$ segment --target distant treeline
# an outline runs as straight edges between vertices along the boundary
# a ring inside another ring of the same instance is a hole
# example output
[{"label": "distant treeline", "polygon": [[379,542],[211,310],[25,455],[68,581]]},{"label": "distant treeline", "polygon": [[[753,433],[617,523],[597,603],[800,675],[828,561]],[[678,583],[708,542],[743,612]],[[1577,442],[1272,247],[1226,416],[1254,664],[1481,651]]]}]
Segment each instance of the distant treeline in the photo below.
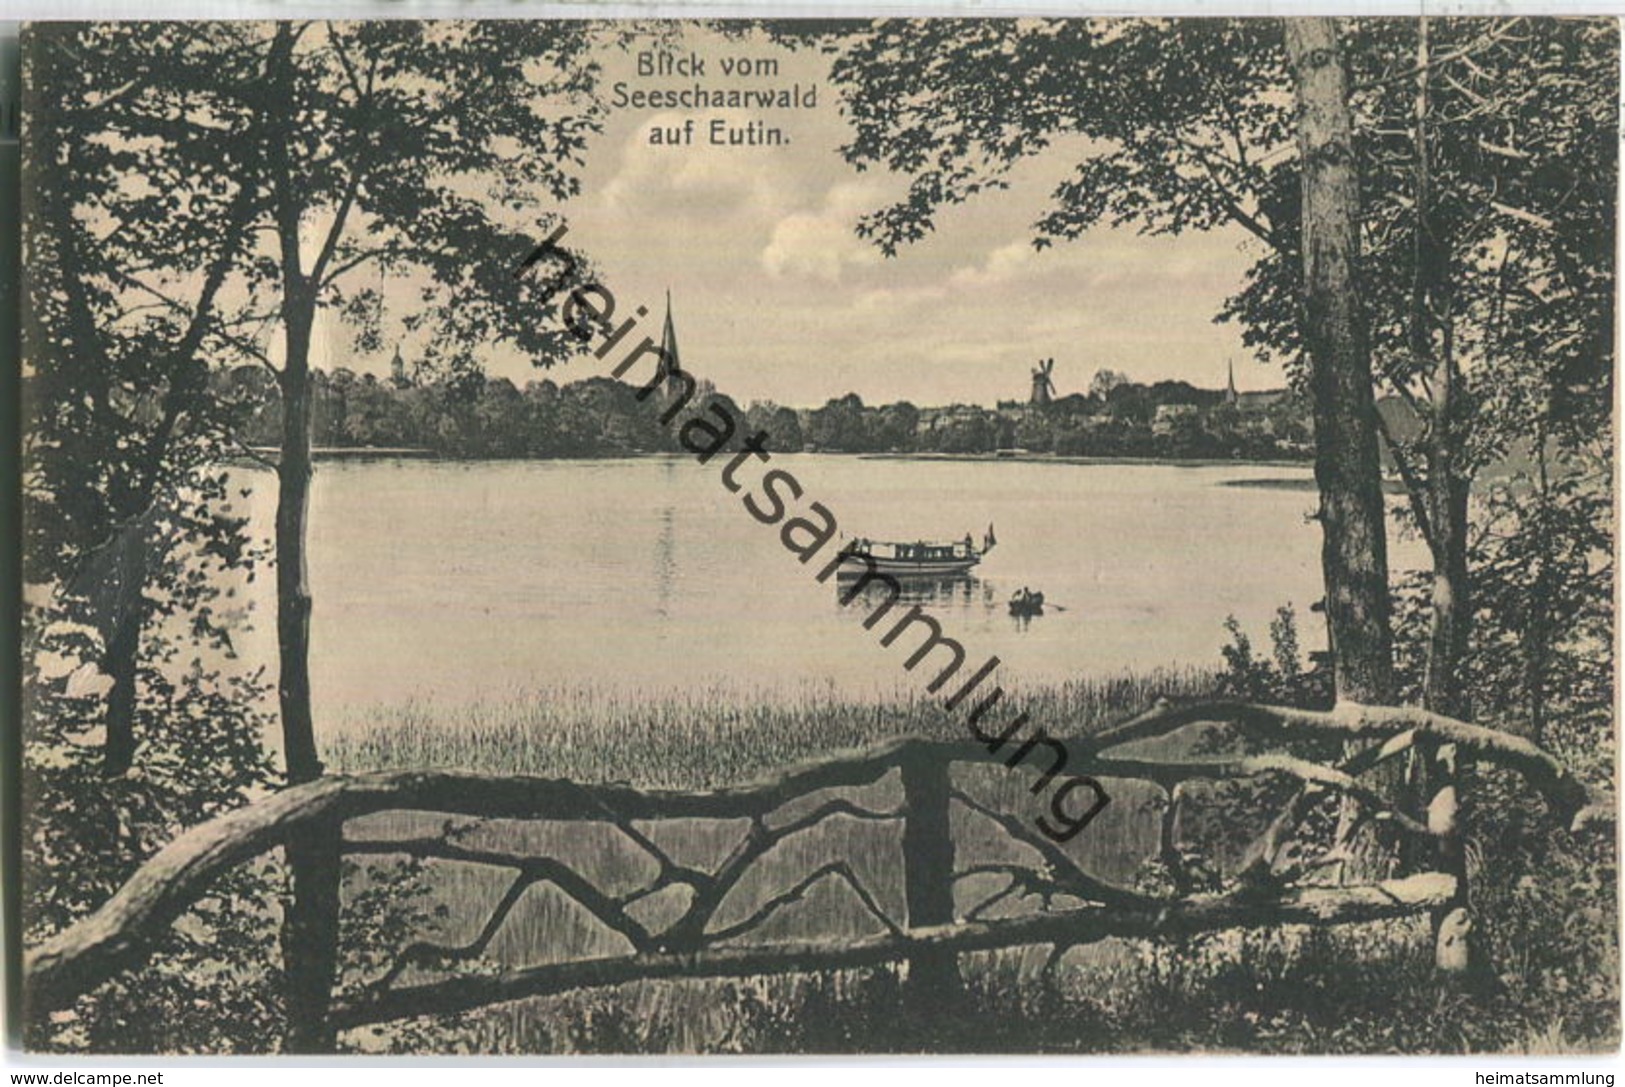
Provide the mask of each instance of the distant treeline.
[{"label": "distant treeline", "polygon": [[[853,393],[808,410],[757,401],[744,408],[704,382],[683,415],[714,402],[747,425],[736,440],[762,429],[770,435],[767,448],[782,452],[979,454],[1013,449],[1062,455],[1185,458],[1307,458],[1311,451],[1310,421],[1304,404],[1289,392],[1247,393],[1236,397],[1173,380],[1144,385],[1124,380],[1097,382],[1089,394],[1073,394],[1045,404],[1005,403],[994,409],[971,405],[921,408],[905,401],[872,408]],[[420,383],[341,370],[313,375],[314,445],[339,448],[392,447],[426,449],[445,456],[476,458],[600,457],[677,450],[678,426],[661,426],[659,396],[639,401],[637,386],[598,376],[562,386],[545,379],[519,387],[507,379],[472,376],[453,382]],[[220,375],[224,393],[243,404],[246,418],[240,436],[247,444],[269,446],[279,442],[277,386],[263,370],[247,367]]]}]

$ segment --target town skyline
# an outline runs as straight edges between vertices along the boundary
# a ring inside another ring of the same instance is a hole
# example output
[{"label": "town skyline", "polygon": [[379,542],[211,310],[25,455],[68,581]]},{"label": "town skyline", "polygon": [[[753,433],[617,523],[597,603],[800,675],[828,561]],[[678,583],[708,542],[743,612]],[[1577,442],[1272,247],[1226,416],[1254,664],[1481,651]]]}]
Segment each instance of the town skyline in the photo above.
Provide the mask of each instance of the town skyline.
[{"label": "town skyline", "polygon": [[[901,195],[903,178],[852,169],[838,151],[852,137],[821,54],[789,50],[757,34],[729,40],[708,29],[685,25],[667,48],[706,57],[737,54],[775,60],[777,76],[739,82],[744,87],[819,86],[816,108],[765,111],[790,139],[782,146],[649,145],[651,131],[681,129],[689,119],[702,134],[714,118],[745,124],[752,111],[613,108],[587,150],[580,195],[559,206],[575,244],[628,306],[644,305],[657,326],[669,291],[686,361],[694,373],[738,399],[813,406],[854,391],[867,402],[972,403],[988,406],[1024,396],[1030,369],[1044,358],[1055,358],[1058,395],[1084,390],[1097,369],[1119,370],[1138,383],[1180,379],[1202,388],[1223,387],[1227,360],[1235,360],[1237,388],[1247,392],[1285,385],[1281,366],[1257,362],[1235,326],[1212,322],[1225,299],[1240,289],[1255,254],[1238,227],[1164,238],[1104,227],[1040,251],[1032,246],[1033,224],[1086,149],[1080,141],[1058,141],[1049,153],[1017,164],[1006,191],[945,210],[934,232],[889,258],[855,233],[858,221]],[[336,321],[316,345],[318,364],[386,375],[394,347],[419,348],[399,327],[415,300],[412,283],[389,283],[384,348],[356,356]],[[499,346],[487,356],[488,373],[522,384],[533,377],[569,382],[604,372],[599,361],[586,356],[540,371]],[[638,78],[639,43],[604,53],[603,87],[659,88],[672,80]],[[703,82],[721,85],[714,61]]]}]

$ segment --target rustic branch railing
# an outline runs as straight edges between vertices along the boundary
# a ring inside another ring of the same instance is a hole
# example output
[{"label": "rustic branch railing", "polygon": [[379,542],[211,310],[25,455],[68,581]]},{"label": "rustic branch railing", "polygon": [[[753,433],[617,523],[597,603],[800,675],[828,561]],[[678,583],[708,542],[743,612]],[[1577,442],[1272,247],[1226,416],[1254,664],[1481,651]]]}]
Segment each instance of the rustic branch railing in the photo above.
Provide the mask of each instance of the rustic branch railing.
[{"label": "rustic branch railing", "polygon": [[[330,827],[345,854],[394,856],[487,866],[513,875],[474,937],[456,946],[419,941],[402,948],[381,975],[335,1004],[308,1000],[290,1037],[330,1048],[338,1030],[405,1017],[458,1012],[501,1001],[642,979],[723,977],[907,962],[911,1001],[932,1007],[958,999],[960,953],[1046,943],[1059,951],[1108,937],[1152,937],[1287,923],[1335,924],[1465,908],[1464,872],[1430,872],[1360,886],[1293,886],[1311,866],[1282,867],[1283,857],[1316,799],[1331,793],[1358,799],[1364,815],[1439,844],[1438,856],[1459,855],[1453,775],[1421,814],[1401,811],[1359,777],[1424,742],[1431,756],[1444,749],[1453,763],[1491,761],[1520,772],[1566,821],[1612,816],[1612,800],[1592,796],[1554,757],[1520,737],[1418,711],[1345,705],[1324,713],[1234,702],[1175,707],[1166,704],[1093,736],[1069,740],[1070,773],[1147,782],[1164,793],[1156,851],[1174,876],[1175,893],[1157,896],[1100,879],[1019,815],[983,801],[954,782],[954,764],[998,761],[1001,755],[975,743],[901,740],[785,770],[760,783],[705,791],[671,791],[444,771],[415,771],[332,776],[291,788],[193,829],[158,852],[98,911],[25,955],[27,1011],[37,1019],[146,959],[158,939],[224,869],[282,846],[295,831]],[[1299,781],[1294,798],[1246,850],[1227,890],[1196,893],[1180,859],[1176,828],[1187,782],[1269,776]],[[804,871],[737,921],[718,923],[719,911],[750,870],[777,846],[832,819],[900,823],[905,919],[892,918],[849,861],[839,857]],[[482,958],[532,886],[551,885],[627,945],[623,955],[405,981]],[[615,895],[561,859],[474,842],[474,831],[493,819],[607,823],[654,867],[652,878]],[[1114,751],[1202,722],[1279,746],[1332,737],[1373,743],[1332,766],[1286,753],[1172,759]],[[869,936],[738,944],[826,881],[844,885],[882,931]],[[744,832],[719,864],[709,870],[676,860],[637,824],[672,819],[743,820]],[[951,812],[990,821],[1038,863],[983,863],[956,870]],[[448,822],[434,835],[362,836],[344,828],[353,819],[391,810],[472,817],[473,823]],[[687,904],[664,926],[637,917],[633,907],[675,886],[687,889]],[[875,786],[895,773],[903,803],[891,808],[867,807],[848,796],[814,794]],[[956,916],[956,887],[970,878],[1005,876],[1003,885]],[[1040,897],[1042,913],[988,918],[995,905]],[[1346,848],[1359,823],[1350,823],[1320,862]],[[336,930],[311,954],[332,963]],[[795,815],[782,810],[807,797],[817,801]]]}]

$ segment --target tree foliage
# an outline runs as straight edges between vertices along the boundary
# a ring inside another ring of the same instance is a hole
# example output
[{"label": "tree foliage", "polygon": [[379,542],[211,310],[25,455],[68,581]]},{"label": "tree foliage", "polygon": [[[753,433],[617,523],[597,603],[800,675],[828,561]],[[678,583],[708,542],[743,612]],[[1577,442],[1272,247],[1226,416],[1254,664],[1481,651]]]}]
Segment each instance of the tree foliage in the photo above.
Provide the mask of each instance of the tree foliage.
[{"label": "tree foliage", "polygon": [[[1465,603],[1466,494],[1484,466],[1551,439],[1571,449],[1605,428],[1611,401],[1618,29],[1608,20],[1432,18],[1344,20],[1338,28],[1352,83],[1349,99],[1360,179],[1361,286],[1376,376],[1387,393],[1403,398],[1424,425],[1412,440],[1390,435],[1389,448],[1404,470],[1417,527],[1434,551],[1444,591]],[[1103,227],[1167,234],[1227,227],[1243,231],[1255,258],[1245,282],[1216,315],[1240,323],[1247,344],[1304,378],[1300,242],[1302,213],[1292,88],[1280,19],[1100,19],[891,21],[810,31],[779,27],[789,41],[812,36],[833,55],[832,74],[853,124],[845,155],[859,170],[879,166],[909,177],[907,195],[861,219],[856,229],[889,254],[934,230],[940,209],[1004,187],[1016,161],[1038,154],[1075,159],[1076,166],[1032,228],[1038,248]],[[1434,645],[1448,669],[1461,646]]]}]

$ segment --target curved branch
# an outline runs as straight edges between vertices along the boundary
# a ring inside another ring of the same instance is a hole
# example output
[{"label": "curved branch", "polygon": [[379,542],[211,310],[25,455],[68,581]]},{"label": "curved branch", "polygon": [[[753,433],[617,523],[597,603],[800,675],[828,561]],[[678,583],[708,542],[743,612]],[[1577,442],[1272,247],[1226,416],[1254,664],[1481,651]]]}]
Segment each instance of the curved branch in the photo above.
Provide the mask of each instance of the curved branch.
[{"label": "curved branch", "polygon": [[978,921],[986,911],[1013,894],[1025,895],[1036,894],[1043,898],[1047,909],[1055,894],[1072,894],[1067,888],[1044,878],[1032,869],[1022,865],[1011,863],[990,862],[975,865],[953,873],[954,882],[977,875],[1001,874],[1008,877],[1008,883],[965,913],[966,921]]},{"label": "curved branch", "polygon": [[1055,887],[1084,900],[1110,905],[1146,905],[1164,901],[1117,887],[1088,874],[1055,842],[1033,832],[1019,817],[990,808],[958,789],[950,789],[950,798],[997,824],[1013,839],[1032,848],[1043,858]]},{"label": "curved branch", "polygon": [[1239,702],[1210,702],[1179,706],[1163,704],[1082,742],[1091,756],[1124,743],[1160,736],[1197,722],[1225,722],[1272,736],[1292,738],[1296,735],[1354,740],[1386,738],[1407,731],[1457,745],[1473,756],[1516,770],[1549,799],[1567,820],[1587,806],[1607,806],[1607,799],[1596,797],[1555,757],[1523,737],[1450,718],[1417,707],[1381,707],[1344,701],[1328,712]]},{"label": "curved branch", "polygon": [[636,828],[630,820],[616,820],[615,824],[624,836],[639,848],[658,865],[656,879],[641,892],[636,893],[636,897],[645,897],[673,884],[684,883],[699,892],[710,883],[710,877],[705,873],[691,867],[678,864],[648,836]]},{"label": "curved branch", "polygon": [[1455,879],[1443,873],[1428,873],[1399,880],[1350,888],[1300,888],[1266,900],[1232,894],[1153,903],[1145,907],[1107,910],[1097,906],[1013,918],[959,923],[852,940],[786,942],[757,947],[717,947],[695,952],[665,952],[536,966],[493,976],[468,976],[366,996],[334,1007],[332,1020],[340,1030],[412,1016],[454,1013],[494,1003],[579,989],[661,978],[710,978],[857,968],[910,958],[928,950],[966,952],[1035,944],[1082,944],[1113,936],[1151,938],[1225,929],[1293,924],[1339,924],[1408,916],[1446,904],[1455,892]]},{"label": "curved branch", "polygon": [[326,820],[341,821],[390,809],[434,811],[501,818],[623,821],[667,817],[731,818],[760,816],[805,793],[821,788],[867,785],[884,775],[916,741],[898,741],[876,749],[790,769],[757,784],[709,791],[641,791],[625,785],[584,785],[556,779],[496,776],[452,771],[408,771],[325,777],[283,791],[188,830],[153,856],[96,912],[24,954],[28,1015],[44,1015],[144,959],[157,939],[223,869],[280,846],[290,832]]},{"label": "curved branch", "polygon": [[516,876],[479,933],[471,943],[459,946],[447,946],[424,942],[413,943],[404,948],[383,975],[364,987],[376,990],[388,989],[405,970],[414,965],[426,966],[432,963],[464,962],[482,955],[526,891],[534,882],[521,873]]},{"label": "curved branch", "polygon": [[768,826],[764,818],[756,817],[745,835],[713,874],[706,878],[703,885],[696,883],[696,894],[684,916],[667,931],[666,936],[697,946],[707,939],[705,931],[719,908],[751,865],[778,844],[835,815],[871,820],[887,820],[903,818],[903,811],[878,812],[863,808],[843,798],[836,798],[775,829]]},{"label": "curved branch", "polygon": [[1178,761],[1143,759],[1101,759],[1093,768],[1093,772],[1102,776],[1152,780],[1168,788],[1186,780],[1254,777],[1274,773],[1286,774],[1302,781],[1349,795],[1377,813],[1416,834],[1428,836],[1432,833],[1425,825],[1395,809],[1374,790],[1364,785],[1344,770],[1287,755],[1264,754],[1230,759]]},{"label": "curved branch", "polygon": [[[654,943],[648,931],[624,911],[622,900],[608,895],[568,865],[552,858],[518,856],[502,851],[466,847],[442,838],[421,839],[348,841],[342,846],[346,853],[400,854],[421,859],[430,858],[506,868],[516,871],[519,877],[510,893],[516,896],[535,883],[551,883],[602,923],[629,941],[635,948],[646,949]],[[504,916],[514,905],[505,899],[497,911]]]},{"label": "curved branch", "polygon": [[893,935],[902,935],[903,931],[881,908],[844,860],[836,860],[820,866],[789,889],[769,900],[743,921],[707,934],[707,943],[718,943],[735,938],[759,926],[780,909],[802,899],[812,886],[828,877],[838,877],[850,887],[869,912]]},{"label": "curved branch", "polygon": [[907,812],[902,808],[886,811],[880,811],[864,808],[844,798],[834,798],[803,816],[768,832],[775,842],[780,841],[815,825],[835,815],[844,815],[857,820],[874,821],[893,821],[903,819]]}]

